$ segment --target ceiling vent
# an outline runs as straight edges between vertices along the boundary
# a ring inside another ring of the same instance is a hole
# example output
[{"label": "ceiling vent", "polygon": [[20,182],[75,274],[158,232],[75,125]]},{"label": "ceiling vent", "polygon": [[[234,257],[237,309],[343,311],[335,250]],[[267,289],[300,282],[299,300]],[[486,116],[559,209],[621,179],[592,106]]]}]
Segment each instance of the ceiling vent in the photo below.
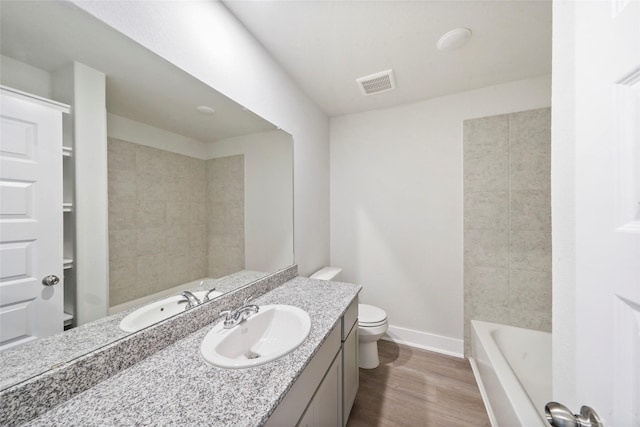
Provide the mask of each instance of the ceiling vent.
[{"label": "ceiling vent", "polygon": [[388,70],[355,79],[356,81],[365,95],[371,95],[380,93],[395,89],[395,80],[393,70]]}]

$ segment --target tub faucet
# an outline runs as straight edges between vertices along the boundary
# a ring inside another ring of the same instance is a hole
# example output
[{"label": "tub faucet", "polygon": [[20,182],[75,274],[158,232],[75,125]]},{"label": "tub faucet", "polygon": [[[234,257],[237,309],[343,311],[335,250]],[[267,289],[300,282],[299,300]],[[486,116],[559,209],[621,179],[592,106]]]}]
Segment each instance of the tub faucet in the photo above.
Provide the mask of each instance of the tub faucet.
[{"label": "tub faucet", "polygon": [[194,307],[200,304],[200,300],[191,292],[187,290],[183,292],[179,295],[186,299],[180,301],[186,301],[186,305],[187,304],[185,309],[189,309]]},{"label": "tub faucet", "polygon": [[240,324],[240,323],[259,311],[259,306],[252,304],[247,304],[251,297],[251,296],[246,299],[241,307],[235,310],[226,310],[220,313],[220,316],[225,316],[224,325],[224,329],[230,329]]}]

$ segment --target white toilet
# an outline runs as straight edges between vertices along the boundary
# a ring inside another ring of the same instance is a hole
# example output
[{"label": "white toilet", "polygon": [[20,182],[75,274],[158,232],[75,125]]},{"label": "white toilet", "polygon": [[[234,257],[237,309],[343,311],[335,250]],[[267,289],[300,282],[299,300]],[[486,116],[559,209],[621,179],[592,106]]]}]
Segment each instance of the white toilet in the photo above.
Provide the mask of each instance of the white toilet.
[{"label": "white toilet", "polygon": [[[366,304],[359,304],[358,309],[359,359],[359,365],[361,368],[370,369],[376,368],[379,364],[378,350],[377,343],[387,330],[388,326],[387,316],[385,311],[378,307]],[[309,278],[323,280],[338,280],[338,275],[342,272],[342,268],[330,267],[325,267],[313,274]]]}]

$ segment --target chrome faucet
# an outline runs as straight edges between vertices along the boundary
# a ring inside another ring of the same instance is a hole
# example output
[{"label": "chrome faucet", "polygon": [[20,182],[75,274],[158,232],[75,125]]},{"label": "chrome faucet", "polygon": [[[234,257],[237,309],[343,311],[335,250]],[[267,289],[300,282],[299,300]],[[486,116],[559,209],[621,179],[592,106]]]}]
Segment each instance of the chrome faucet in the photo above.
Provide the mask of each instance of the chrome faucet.
[{"label": "chrome faucet", "polygon": [[254,314],[258,313],[259,309],[257,305],[252,304],[248,305],[247,303],[251,298],[251,296],[246,299],[241,307],[235,310],[226,310],[220,313],[220,316],[225,316],[224,325],[224,329],[229,329],[233,328]]},{"label": "chrome faucet", "polygon": [[184,300],[187,304],[184,310],[192,308],[200,304],[201,303],[199,299],[191,292],[187,290],[185,290],[179,295],[186,299]]}]

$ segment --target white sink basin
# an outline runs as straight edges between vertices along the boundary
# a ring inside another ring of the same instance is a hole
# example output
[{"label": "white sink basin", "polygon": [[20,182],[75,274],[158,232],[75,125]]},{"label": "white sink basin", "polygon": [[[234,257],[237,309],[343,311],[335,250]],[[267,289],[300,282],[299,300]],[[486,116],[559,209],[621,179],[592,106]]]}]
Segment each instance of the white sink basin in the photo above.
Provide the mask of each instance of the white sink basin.
[{"label": "white sink basin", "polygon": [[279,358],[294,350],[305,340],[309,333],[311,325],[310,317],[305,311],[297,307],[286,305],[265,305],[259,307],[259,312],[253,315],[232,329],[224,329],[223,322],[218,323],[204,338],[201,345],[200,351],[205,361],[215,366],[225,368],[245,368],[261,365]]},{"label": "white sink basin", "polygon": [[[142,307],[125,316],[120,323],[120,329],[126,332],[135,332],[149,326],[185,311],[186,303],[178,303],[185,299],[179,295],[174,295]],[[201,301],[207,292],[205,291],[197,291],[192,293]],[[223,294],[214,290],[209,297],[211,299]]]}]

